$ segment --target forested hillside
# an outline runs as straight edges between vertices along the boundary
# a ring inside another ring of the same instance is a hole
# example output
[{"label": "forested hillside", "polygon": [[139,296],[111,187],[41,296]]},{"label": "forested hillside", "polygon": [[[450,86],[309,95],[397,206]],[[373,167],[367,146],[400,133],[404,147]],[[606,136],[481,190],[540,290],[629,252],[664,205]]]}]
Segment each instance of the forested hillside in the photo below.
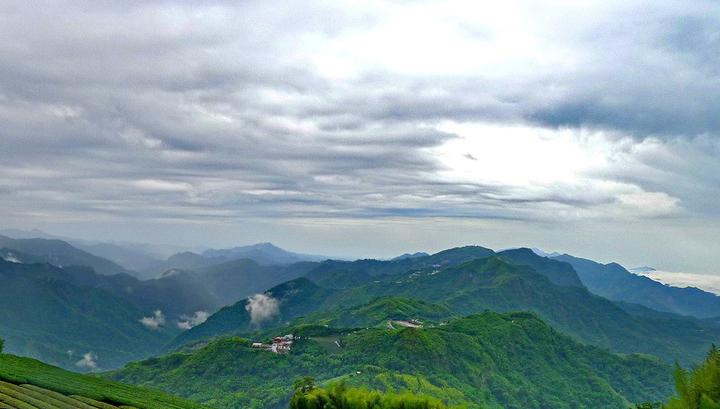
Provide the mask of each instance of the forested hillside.
[{"label": "forested hillside", "polygon": [[703,353],[720,334],[719,328],[677,316],[669,315],[661,317],[636,317],[606,299],[591,294],[584,287],[557,285],[527,265],[509,264],[507,258],[489,257],[446,268],[434,267],[410,270],[403,274],[377,275],[370,283],[342,289],[326,289],[304,278],[297,279],[268,290],[267,296],[277,300],[277,311],[259,322],[253,321],[248,300],[243,300],[216,313],[203,324],[180,335],[170,346],[177,347],[185,343],[228,333],[246,334],[260,326],[266,327],[280,324],[315,311],[330,310],[364,304],[378,297],[400,296],[444,305],[456,314],[470,314],[486,310],[505,311],[527,310],[535,312],[554,327],[585,342],[625,353],[641,352],[655,355],[668,361],[697,362],[702,359]]},{"label": "forested hillside", "polygon": [[159,351],[160,347],[180,331],[172,326],[152,328],[145,327],[140,320],[145,316],[152,315],[152,310],[143,310],[105,290],[78,284],[67,270],[44,264],[26,264],[12,263],[0,260],[0,334],[6,341],[5,349],[13,353],[40,358],[50,363],[82,371],[115,368],[130,360],[143,358]]},{"label": "forested hillside", "polygon": [[[572,408],[576,407],[617,408],[636,402],[661,399],[669,395],[672,387],[671,367],[657,359],[635,355],[619,356],[599,348],[582,345],[554,330],[534,315],[526,313],[502,314],[487,312],[455,320],[435,327],[390,329],[386,328],[346,329],[304,325],[280,328],[257,335],[258,339],[222,338],[197,349],[131,364],[107,375],[112,379],[160,388],[220,408],[284,408],[291,396],[293,379],[308,375],[314,377],[320,382],[344,380],[350,385],[361,385],[378,389],[408,390],[433,396],[451,404],[468,403],[471,407],[510,408]],[[289,354],[276,354],[252,347],[252,343],[273,335],[292,333],[300,337]]]}]

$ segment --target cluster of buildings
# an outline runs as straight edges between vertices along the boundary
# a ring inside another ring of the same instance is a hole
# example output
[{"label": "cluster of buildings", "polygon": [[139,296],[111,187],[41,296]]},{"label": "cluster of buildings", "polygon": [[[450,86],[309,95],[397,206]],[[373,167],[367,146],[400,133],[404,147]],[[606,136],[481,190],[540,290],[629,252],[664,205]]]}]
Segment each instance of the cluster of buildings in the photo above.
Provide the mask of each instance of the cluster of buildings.
[{"label": "cluster of buildings", "polygon": [[262,343],[257,342],[252,344],[252,348],[257,348],[267,350],[277,354],[282,354],[290,352],[295,338],[292,334],[288,334],[288,335],[273,337],[270,344]]}]

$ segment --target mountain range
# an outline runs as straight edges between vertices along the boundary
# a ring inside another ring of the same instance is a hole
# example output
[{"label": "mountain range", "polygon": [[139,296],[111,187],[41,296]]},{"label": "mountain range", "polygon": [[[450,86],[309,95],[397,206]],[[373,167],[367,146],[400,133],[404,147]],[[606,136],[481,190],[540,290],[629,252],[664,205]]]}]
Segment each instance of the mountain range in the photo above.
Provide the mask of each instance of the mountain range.
[{"label": "mountain range", "polygon": [[[446,306],[457,315],[466,315],[489,310],[505,312],[522,310],[534,312],[554,327],[585,342],[625,353],[642,352],[660,357],[669,362],[679,360],[685,362],[700,360],[711,343],[720,336],[720,326],[672,314],[665,314],[661,317],[645,315],[637,316],[608,300],[592,294],[583,285],[577,285],[577,277],[569,274],[574,270],[565,263],[540,257],[528,250],[512,250],[462,263],[462,258],[450,257],[457,263],[450,263],[443,268],[431,266],[408,270],[404,273],[397,273],[396,262],[386,262],[388,274],[379,274],[380,268],[376,262],[371,265],[376,274],[371,281],[341,288],[323,286],[313,279],[313,269],[306,276],[282,284],[267,291],[265,295],[278,303],[277,313],[259,323],[252,315],[252,299],[242,300],[235,304],[221,309],[202,324],[181,334],[169,346],[173,348],[191,342],[227,334],[248,334],[259,327],[277,325],[316,311],[331,310],[365,303],[377,297],[402,296]],[[562,276],[562,284],[555,283],[546,275],[552,265],[561,266],[555,279]],[[450,249],[442,257],[457,256]],[[467,254],[468,248],[460,248],[457,253]],[[513,257],[521,264],[511,264]],[[323,274],[319,282],[328,281]],[[531,265],[539,266],[537,271]]]},{"label": "mountain range", "polygon": [[[158,388],[215,407],[286,408],[295,378],[310,375],[324,385],[342,380],[350,385],[386,390],[407,390],[436,397],[449,404],[488,408],[599,407],[626,407],[641,401],[665,400],[671,392],[671,365],[677,362],[687,366],[701,361],[709,347],[720,338],[718,296],[697,289],[671,287],[634,274],[616,263],[603,264],[565,254],[540,252],[536,249],[516,248],[497,252],[481,246],[456,247],[432,254],[410,253],[391,259],[333,260],[286,251],[268,243],[227,249],[176,253],[162,261],[150,255],[142,261],[131,250],[124,253],[136,265],[148,262],[149,269],[141,273],[101,256],[105,250],[117,256],[124,247],[97,243],[80,247],[56,238],[0,238],[0,335],[8,352],[32,357],[76,371],[105,371],[100,375],[125,382]],[[252,344],[285,334],[297,335],[292,352],[282,356],[254,348]]]},{"label": "mountain range", "polygon": [[670,286],[660,283],[644,276],[632,273],[617,263],[603,264],[565,254],[552,258],[570,264],[575,270],[585,286],[593,293],[614,300],[640,304],[656,310],[703,318],[712,318],[720,316],[720,297],[715,294],[692,287],[683,288]]}]

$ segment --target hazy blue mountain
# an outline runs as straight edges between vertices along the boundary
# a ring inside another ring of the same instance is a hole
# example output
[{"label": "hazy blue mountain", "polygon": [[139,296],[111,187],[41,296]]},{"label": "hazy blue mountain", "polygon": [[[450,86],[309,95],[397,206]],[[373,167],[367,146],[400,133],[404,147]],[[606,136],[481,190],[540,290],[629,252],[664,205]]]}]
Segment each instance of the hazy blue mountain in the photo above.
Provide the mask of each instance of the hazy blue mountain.
[{"label": "hazy blue mountain", "polygon": [[34,238],[53,239],[62,239],[61,237],[46,233],[38,229],[27,230],[17,229],[0,229],[0,235],[16,239],[30,239]]},{"label": "hazy blue mountain", "polygon": [[566,255],[554,257],[555,260],[563,261],[572,265],[587,288],[594,293],[612,300],[622,301],[639,304],[656,310],[670,312],[683,315],[689,315],[701,318],[707,318],[720,316],[720,296],[692,287],[683,288],[675,287],[663,284],[644,276],[633,274],[617,263],[602,264],[589,260]]},{"label": "hazy blue mountain", "polygon": [[229,261],[224,258],[215,258],[205,257],[196,253],[187,251],[174,254],[167,259],[149,267],[148,270],[154,271],[157,273],[173,269],[190,270],[195,270],[204,268],[216,264],[220,264]]},{"label": "hazy blue mountain", "polygon": [[144,273],[149,269],[161,262],[159,256],[136,248],[112,243],[102,242],[90,244],[78,243],[73,243],[74,246],[89,253],[112,261],[133,272],[133,274],[141,278],[153,278],[154,274],[148,274]]},{"label": "hazy blue mountain", "polygon": [[289,252],[270,243],[257,244],[226,249],[209,249],[200,254],[187,251],[174,254],[165,260],[147,268],[145,271],[157,274],[170,269],[197,270],[197,271],[236,260],[245,259],[251,260],[262,266],[285,266],[301,262],[325,260],[326,257]]},{"label": "hazy blue mountain", "polygon": [[426,257],[431,255],[425,252],[416,252],[414,253],[405,253],[399,256],[395,257],[390,260],[395,261],[406,259],[408,259],[422,257]]},{"label": "hazy blue mountain", "polygon": [[225,249],[212,249],[204,251],[202,255],[207,258],[213,259],[213,258],[229,260],[242,259],[250,259],[262,265],[284,265],[304,261],[321,261],[327,259],[328,257],[290,252],[267,242]]},{"label": "hazy blue mountain", "polygon": [[40,260],[60,267],[74,265],[91,267],[97,272],[101,274],[107,274],[130,273],[130,271],[111,261],[94,255],[79,249],[62,240],[34,238],[30,239],[14,239],[4,236],[0,236],[0,248],[12,249],[25,254],[36,257]]},{"label": "hazy blue mountain", "polygon": [[92,254],[112,261],[131,271],[142,271],[153,265],[158,263],[166,257],[160,249],[164,246],[140,243],[123,243],[81,239],[50,234],[38,229],[27,230],[15,229],[5,229],[0,231],[0,235],[15,239],[38,239],[59,240],[64,241],[77,248]]}]

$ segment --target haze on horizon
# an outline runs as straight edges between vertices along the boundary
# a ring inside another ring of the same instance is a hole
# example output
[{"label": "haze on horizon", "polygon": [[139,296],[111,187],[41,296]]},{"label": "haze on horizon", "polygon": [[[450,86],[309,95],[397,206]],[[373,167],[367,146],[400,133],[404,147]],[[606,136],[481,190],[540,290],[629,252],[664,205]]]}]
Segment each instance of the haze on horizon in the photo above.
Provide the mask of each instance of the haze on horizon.
[{"label": "haze on horizon", "polygon": [[0,11],[0,227],[40,230],[78,238],[220,247],[268,241],[295,251],[350,257],[388,257],[411,251],[435,251],[458,245],[477,244],[498,249],[528,245],[631,266],[650,265],[661,270],[720,275],[720,8],[713,1],[514,1],[491,5],[474,2],[243,2],[172,0],[157,2],[56,1],[46,2],[4,1]]}]

